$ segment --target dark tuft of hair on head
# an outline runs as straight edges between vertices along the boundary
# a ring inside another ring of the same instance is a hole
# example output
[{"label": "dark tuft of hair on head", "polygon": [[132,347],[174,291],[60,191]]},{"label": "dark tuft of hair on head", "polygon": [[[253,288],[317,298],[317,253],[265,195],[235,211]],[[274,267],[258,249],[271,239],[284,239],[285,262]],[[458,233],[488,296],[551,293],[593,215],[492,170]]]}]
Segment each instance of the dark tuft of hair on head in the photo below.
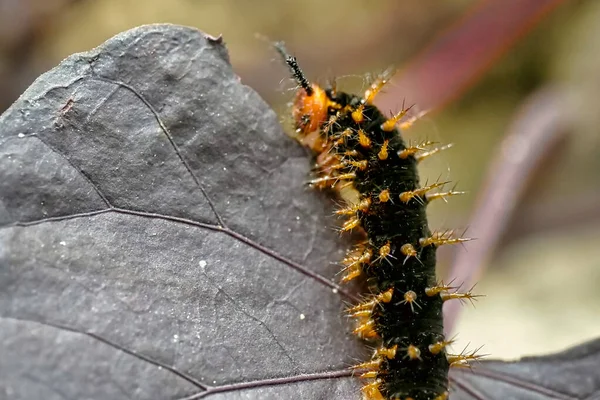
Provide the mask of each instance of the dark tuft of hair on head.
[{"label": "dark tuft of hair on head", "polygon": [[309,82],[300,68],[295,57],[290,55],[287,51],[283,42],[276,42],[272,44],[278,52],[282,57],[291,70],[293,77],[299,85],[301,87],[305,90],[307,95],[310,96],[313,94],[313,90]]}]

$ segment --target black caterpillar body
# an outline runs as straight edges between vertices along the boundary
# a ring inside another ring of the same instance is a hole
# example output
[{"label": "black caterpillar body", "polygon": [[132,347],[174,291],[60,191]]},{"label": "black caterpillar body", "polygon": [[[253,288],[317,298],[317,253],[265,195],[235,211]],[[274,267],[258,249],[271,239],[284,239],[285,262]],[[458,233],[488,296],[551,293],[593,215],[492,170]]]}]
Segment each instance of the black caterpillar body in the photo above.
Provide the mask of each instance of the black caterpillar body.
[{"label": "black caterpillar body", "polygon": [[443,400],[448,398],[448,367],[465,365],[477,357],[473,354],[448,355],[445,348],[451,342],[444,338],[442,306],[446,299],[472,299],[471,293],[459,293],[435,279],[436,249],[439,245],[463,242],[468,239],[454,237],[450,231],[432,233],[427,224],[426,207],[430,201],[461,193],[433,191],[447,182],[437,182],[428,186],[420,186],[417,170],[418,162],[444,148],[427,150],[428,142],[413,146],[406,146],[397,127],[406,110],[390,118],[385,117],[371,102],[386,82],[385,76],[380,76],[362,96],[350,95],[331,88],[325,90],[307,81],[294,58],[288,55],[280,43],[277,48],[284,57],[300,87],[293,108],[298,141],[314,151],[318,176],[311,182],[315,187],[332,189],[347,204],[336,213],[348,217],[341,231],[364,230],[366,239],[351,250],[343,261],[345,275],[343,282],[360,277],[366,280],[373,294],[365,301],[349,309],[350,315],[359,321],[354,332],[361,338],[376,341],[379,346],[370,360],[355,367],[368,382],[362,389],[365,400],[401,399],[406,400]]}]

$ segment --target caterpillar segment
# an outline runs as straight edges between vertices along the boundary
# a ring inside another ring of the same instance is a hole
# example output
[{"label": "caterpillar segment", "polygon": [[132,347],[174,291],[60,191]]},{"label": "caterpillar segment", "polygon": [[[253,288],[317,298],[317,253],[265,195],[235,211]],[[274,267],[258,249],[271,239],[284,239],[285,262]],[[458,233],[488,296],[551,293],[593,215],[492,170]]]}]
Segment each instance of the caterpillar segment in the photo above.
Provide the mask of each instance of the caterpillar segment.
[{"label": "caterpillar segment", "polygon": [[378,75],[374,81],[370,86],[364,93],[363,102],[366,104],[372,104],[372,103],[376,96],[383,88],[389,81],[395,70],[390,68],[386,70],[382,73]]},{"label": "caterpillar segment", "polygon": [[340,215],[356,215],[357,212],[367,212],[371,204],[371,198],[364,198],[357,204],[351,204],[336,211],[335,214]]},{"label": "caterpillar segment", "polygon": [[446,356],[451,367],[464,368],[471,368],[473,363],[479,361],[487,355],[483,354],[478,354],[482,347],[480,347],[467,353],[466,348],[459,354],[448,354]]},{"label": "caterpillar segment", "polygon": [[419,239],[419,243],[421,247],[438,247],[444,245],[451,245],[463,243],[473,240],[473,238],[457,237],[453,230],[447,230],[445,231],[437,231],[427,237],[421,238]]},{"label": "caterpillar segment", "polygon": [[458,289],[456,288],[458,287],[451,286],[452,282],[448,284],[444,284],[442,280],[440,283],[430,287],[425,288],[425,293],[426,295],[431,297],[440,294],[440,293]]},{"label": "caterpillar segment", "polygon": [[448,197],[463,195],[467,193],[468,192],[463,191],[459,191],[452,190],[444,192],[428,193],[425,195],[425,199],[428,203],[434,200],[439,199],[444,200],[442,201],[447,202]]},{"label": "caterpillar segment", "polygon": [[389,189],[383,189],[378,193],[377,197],[379,201],[379,202],[384,203],[391,201],[391,195]]},{"label": "caterpillar segment", "polygon": [[406,263],[410,257],[415,257],[416,259],[418,254],[417,251],[413,245],[409,243],[405,243],[407,244],[402,245],[400,249],[400,252],[405,256],[403,264],[407,264]]},{"label": "caterpillar segment", "polygon": [[472,303],[480,297],[484,296],[480,294],[474,294],[470,291],[467,292],[440,292],[440,296],[444,302],[450,300],[458,300],[462,302],[468,301]]},{"label": "caterpillar segment", "polygon": [[360,252],[355,250],[345,257],[341,264],[345,265],[341,272],[344,272],[344,276],[342,278],[342,282],[348,282],[356,278],[362,274],[362,270],[363,266],[369,263],[373,255],[372,249],[365,248]]},{"label": "caterpillar segment", "polygon": [[410,129],[414,124],[425,116],[428,112],[427,110],[417,113],[417,114],[410,117],[399,123],[398,128],[402,131]]},{"label": "caterpillar segment", "polygon": [[451,148],[454,144],[450,143],[443,146],[437,147],[427,151],[415,155],[415,161],[420,162],[427,158],[428,158],[440,152]]},{"label": "caterpillar segment", "polygon": [[376,295],[372,296],[364,302],[360,303],[357,305],[348,309],[347,312],[351,317],[354,313],[361,312],[367,310],[372,313],[373,309],[379,305],[383,303],[387,303],[391,302],[393,294],[393,289],[387,289],[389,290],[380,293]]},{"label": "caterpillar segment", "polygon": [[430,146],[436,142],[430,141],[424,141],[422,142],[414,145],[410,145],[404,149],[398,152],[398,154],[401,159],[405,159],[411,156],[415,156],[418,152],[425,152],[427,151],[427,147]]},{"label": "caterpillar segment", "polygon": [[371,148],[371,140],[368,135],[367,135],[363,129],[359,129],[358,132],[358,141],[361,147],[367,149]]},{"label": "caterpillar segment", "polygon": [[[364,112],[365,107],[364,104],[360,104],[356,109],[351,112],[351,116],[354,122],[358,124],[362,123],[365,119]],[[364,145],[362,141],[361,144],[363,147],[367,147],[368,143]],[[362,137],[366,139],[367,141],[366,137],[363,131],[363,133]]]},{"label": "caterpillar segment", "polygon": [[422,187],[412,190],[405,191],[399,194],[399,198],[401,202],[407,203],[414,199],[422,201],[422,200],[428,192],[436,188],[443,186],[450,182],[438,182],[433,184]]},{"label": "caterpillar segment", "polygon": [[361,97],[329,88],[323,89],[307,81],[293,58],[279,45],[279,49],[299,87],[294,103],[293,114],[300,142],[311,149],[321,165],[310,185],[331,190],[344,200],[340,185],[351,188],[355,197],[335,213],[347,219],[340,230],[344,232],[359,228],[366,234],[366,241],[349,252],[343,260],[343,283],[363,277],[373,295],[346,311],[357,321],[353,333],[360,338],[379,343],[371,359],[354,367],[366,381],[362,391],[364,400],[447,400],[449,387],[448,372],[450,367],[461,367],[481,357],[473,353],[449,354],[446,349],[452,342],[443,336],[442,304],[448,300],[471,301],[477,297],[470,292],[461,293],[451,286],[438,281],[435,274],[437,248],[442,245],[463,243],[471,239],[456,236],[453,231],[431,232],[428,226],[425,210],[429,202],[462,194],[456,191],[434,191],[449,183],[444,181],[420,187],[417,166],[419,162],[451,146],[431,148],[432,142],[428,141],[413,145],[405,145],[397,126],[408,127],[419,118],[411,118],[402,123],[408,109],[388,118],[372,103],[389,79],[389,73],[380,75]]},{"label": "caterpillar segment", "polygon": [[413,106],[410,107],[405,109],[404,106],[401,111],[394,115],[383,123],[381,124],[380,129],[386,132],[390,132],[397,128],[396,127],[396,126],[401,119],[405,117],[412,107]]},{"label": "caterpillar segment", "polygon": [[445,350],[447,346],[451,345],[454,341],[453,339],[449,340],[442,340],[435,343],[428,345],[428,349],[430,353],[436,355],[440,353],[444,350]]}]

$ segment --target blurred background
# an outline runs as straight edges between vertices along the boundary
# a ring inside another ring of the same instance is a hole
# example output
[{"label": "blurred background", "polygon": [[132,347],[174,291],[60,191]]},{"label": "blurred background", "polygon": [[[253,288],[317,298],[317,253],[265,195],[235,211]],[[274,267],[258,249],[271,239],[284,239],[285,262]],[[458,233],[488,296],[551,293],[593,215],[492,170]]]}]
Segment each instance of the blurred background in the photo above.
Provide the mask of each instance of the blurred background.
[{"label": "blurred background", "polygon": [[72,53],[89,50],[119,32],[142,24],[165,22],[193,26],[226,40],[233,66],[245,84],[252,86],[285,119],[293,85],[284,66],[264,39],[284,40],[311,80],[323,83],[335,77],[341,90],[362,92],[373,76],[393,65],[399,71],[376,102],[385,111],[399,111],[404,101],[416,111],[432,111],[405,134],[408,141],[431,140],[456,146],[423,164],[422,180],[451,179],[468,194],[430,207],[430,227],[466,229],[466,236],[478,238],[463,247],[439,250],[440,273],[469,287],[476,282],[475,292],[487,295],[472,306],[447,309],[449,324],[458,335],[458,351],[468,342],[497,358],[511,359],[524,355],[549,353],[600,336],[600,97],[600,2],[593,0],[408,0],[256,1],[211,0],[0,0],[0,111],[6,110],[36,77]]}]

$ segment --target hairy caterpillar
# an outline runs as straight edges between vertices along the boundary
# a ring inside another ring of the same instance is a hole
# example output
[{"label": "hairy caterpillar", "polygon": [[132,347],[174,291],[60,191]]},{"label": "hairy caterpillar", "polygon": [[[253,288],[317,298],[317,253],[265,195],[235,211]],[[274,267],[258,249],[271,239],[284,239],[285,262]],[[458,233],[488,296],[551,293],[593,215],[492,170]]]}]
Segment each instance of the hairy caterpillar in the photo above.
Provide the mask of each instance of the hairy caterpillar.
[{"label": "hairy caterpillar", "polygon": [[417,170],[417,163],[449,146],[432,148],[430,142],[407,146],[402,139],[398,128],[409,127],[413,119],[400,123],[407,113],[405,109],[388,119],[372,103],[388,79],[386,74],[379,76],[361,96],[340,92],[333,87],[323,88],[307,80],[294,57],[288,54],[281,42],[274,45],[283,57],[299,87],[293,106],[293,114],[298,141],[312,150],[315,156],[317,177],[310,184],[321,189],[331,188],[346,204],[335,213],[347,217],[341,231],[363,230],[366,239],[355,246],[343,260],[344,282],[360,277],[365,278],[373,294],[364,302],[351,307],[347,312],[359,322],[353,333],[364,339],[375,341],[379,345],[370,360],[354,367],[368,382],[362,388],[365,400],[399,399],[406,400],[443,400],[448,398],[448,371],[451,366],[465,366],[480,356],[473,353],[451,355],[445,349],[452,342],[443,335],[442,305],[443,301],[473,299],[471,292],[461,293],[451,286],[438,281],[435,274],[436,250],[441,245],[461,243],[470,239],[455,236],[453,231],[431,232],[427,224],[426,206],[432,201],[463,193],[454,191],[441,191],[447,181],[420,186]]}]

